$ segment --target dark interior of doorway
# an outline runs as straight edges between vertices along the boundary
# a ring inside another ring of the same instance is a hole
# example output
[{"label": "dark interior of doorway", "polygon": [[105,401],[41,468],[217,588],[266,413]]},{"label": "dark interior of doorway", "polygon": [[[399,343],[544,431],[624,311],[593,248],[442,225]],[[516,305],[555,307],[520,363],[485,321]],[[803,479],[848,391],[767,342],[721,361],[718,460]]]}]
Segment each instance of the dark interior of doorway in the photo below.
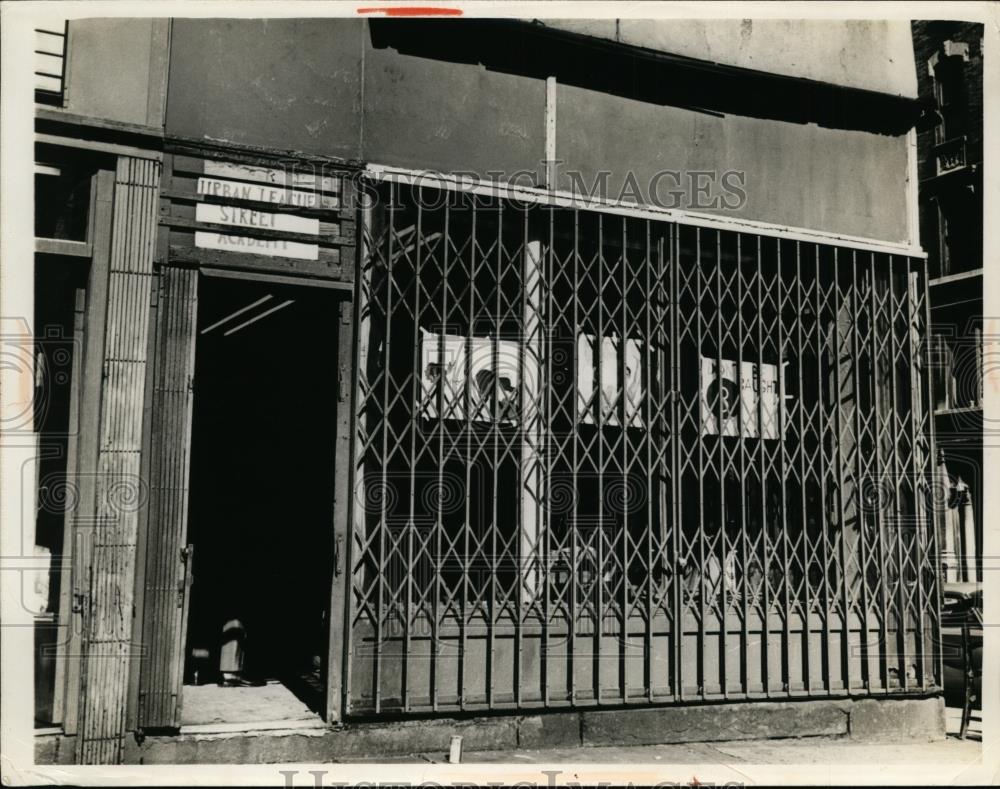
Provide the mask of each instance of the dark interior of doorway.
[{"label": "dark interior of doorway", "polygon": [[35,258],[34,343],[35,395],[32,399],[34,426],[38,436],[35,552],[48,561],[48,572],[34,616],[35,655],[35,726],[44,728],[61,724],[57,698],[62,686],[56,687],[61,674],[57,666],[60,656],[59,644],[66,644],[68,613],[64,601],[70,593],[61,586],[69,580],[70,542],[67,533],[67,516],[72,506],[72,497],[65,495],[71,490],[74,458],[70,457],[74,429],[72,419],[73,399],[78,400],[79,375],[82,353],[82,333],[75,330],[75,316],[81,319],[88,269],[77,259],[39,253]]},{"label": "dark interior of doorway", "polygon": [[[200,288],[196,348],[188,542],[193,546],[192,583],[186,642],[184,718],[189,723],[244,722],[247,717],[266,720],[294,717],[294,708],[323,709],[332,565],[332,516],[337,368],[337,304],[329,290],[250,281],[204,277]],[[220,654],[224,628],[235,619],[242,623],[243,687],[221,687]]]}]

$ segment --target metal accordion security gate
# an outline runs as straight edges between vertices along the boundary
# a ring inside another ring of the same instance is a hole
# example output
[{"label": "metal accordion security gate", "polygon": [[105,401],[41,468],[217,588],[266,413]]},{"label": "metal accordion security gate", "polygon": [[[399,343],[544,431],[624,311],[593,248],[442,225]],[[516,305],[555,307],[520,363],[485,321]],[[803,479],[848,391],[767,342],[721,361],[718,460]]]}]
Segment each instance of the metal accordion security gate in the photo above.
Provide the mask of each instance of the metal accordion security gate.
[{"label": "metal accordion security gate", "polygon": [[927,318],[924,260],[603,212],[536,204],[386,181],[372,183],[359,276],[354,509],[344,712],[357,715],[926,692],[939,686],[938,607],[925,327]]}]

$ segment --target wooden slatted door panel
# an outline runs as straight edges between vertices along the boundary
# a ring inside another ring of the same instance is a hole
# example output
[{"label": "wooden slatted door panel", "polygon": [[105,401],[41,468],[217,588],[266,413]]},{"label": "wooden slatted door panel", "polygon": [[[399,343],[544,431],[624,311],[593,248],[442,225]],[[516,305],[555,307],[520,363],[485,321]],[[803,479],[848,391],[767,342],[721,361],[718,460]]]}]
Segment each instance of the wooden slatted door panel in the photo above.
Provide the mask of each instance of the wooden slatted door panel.
[{"label": "wooden slatted door panel", "polygon": [[346,544],[349,539],[348,526],[351,508],[351,477],[350,470],[351,456],[353,392],[352,379],[354,366],[353,303],[345,299],[338,303],[339,317],[337,344],[338,351],[339,383],[336,406],[335,493],[333,516],[334,549],[329,628],[329,648],[327,664],[327,687],[326,718],[327,722],[336,722],[342,719],[345,622],[346,568],[348,561]]},{"label": "wooden slatted door panel", "polygon": [[[103,334],[101,388],[92,494],[86,505],[93,517],[93,529],[88,537],[89,571],[83,606],[84,654],[81,676],[77,761],[86,764],[119,763],[122,755],[129,670],[132,646],[132,602],[137,526],[146,495],[140,472],[143,410],[153,254],[155,238],[160,163],[150,160],[121,156],[116,167],[108,250],[107,307],[102,324],[93,328]],[[106,227],[97,231],[107,235]]]},{"label": "wooden slatted door panel", "polygon": [[156,327],[151,420],[150,501],[147,527],[144,584],[144,608],[137,725],[144,730],[174,729],[180,726],[180,690],[182,682],[188,593],[190,586],[191,549],[186,545],[195,347],[198,273],[190,269],[164,268],[161,272]]},{"label": "wooden slatted door panel", "polygon": [[104,355],[106,318],[115,184],[115,172],[101,169],[91,180],[91,223],[88,235],[93,241],[93,256],[88,277],[83,319],[80,399],[76,432],[75,473],[78,494],[68,514],[69,540],[66,544],[70,560],[68,586],[66,655],[70,657],[64,665],[62,724],[66,735],[77,735],[79,726],[83,661],[76,658],[86,653],[90,586],[90,546],[94,523],[94,505],[100,419],[100,387],[94,383],[100,381]]}]

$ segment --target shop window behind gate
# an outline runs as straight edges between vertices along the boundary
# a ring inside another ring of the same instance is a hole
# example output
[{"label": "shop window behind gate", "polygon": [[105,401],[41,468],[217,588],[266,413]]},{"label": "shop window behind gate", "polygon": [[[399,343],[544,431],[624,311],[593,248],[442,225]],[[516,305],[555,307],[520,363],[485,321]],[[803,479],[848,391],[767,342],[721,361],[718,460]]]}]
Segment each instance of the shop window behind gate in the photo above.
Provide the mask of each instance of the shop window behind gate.
[{"label": "shop window behind gate", "polygon": [[905,258],[578,210],[520,206],[498,198],[383,184],[366,230],[367,253],[362,274],[350,705],[356,711],[605,701],[673,701],[719,695],[930,687],[937,681],[930,642],[935,614],[931,546],[921,264]]}]

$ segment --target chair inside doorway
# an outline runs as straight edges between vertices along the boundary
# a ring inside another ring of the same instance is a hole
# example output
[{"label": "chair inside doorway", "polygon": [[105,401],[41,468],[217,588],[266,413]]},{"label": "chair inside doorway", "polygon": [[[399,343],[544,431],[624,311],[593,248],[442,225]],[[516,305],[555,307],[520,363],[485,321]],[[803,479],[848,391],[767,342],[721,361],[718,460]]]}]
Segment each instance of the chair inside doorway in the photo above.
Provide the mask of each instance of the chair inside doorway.
[{"label": "chair inside doorway", "polygon": [[195,362],[188,539],[192,580],[188,613],[181,723],[183,727],[230,725],[257,727],[268,722],[280,727],[322,725],[333,553],[332,522],[337,361],[337,303],[327,290],[259,282],[205,277],[200,287]]}]

